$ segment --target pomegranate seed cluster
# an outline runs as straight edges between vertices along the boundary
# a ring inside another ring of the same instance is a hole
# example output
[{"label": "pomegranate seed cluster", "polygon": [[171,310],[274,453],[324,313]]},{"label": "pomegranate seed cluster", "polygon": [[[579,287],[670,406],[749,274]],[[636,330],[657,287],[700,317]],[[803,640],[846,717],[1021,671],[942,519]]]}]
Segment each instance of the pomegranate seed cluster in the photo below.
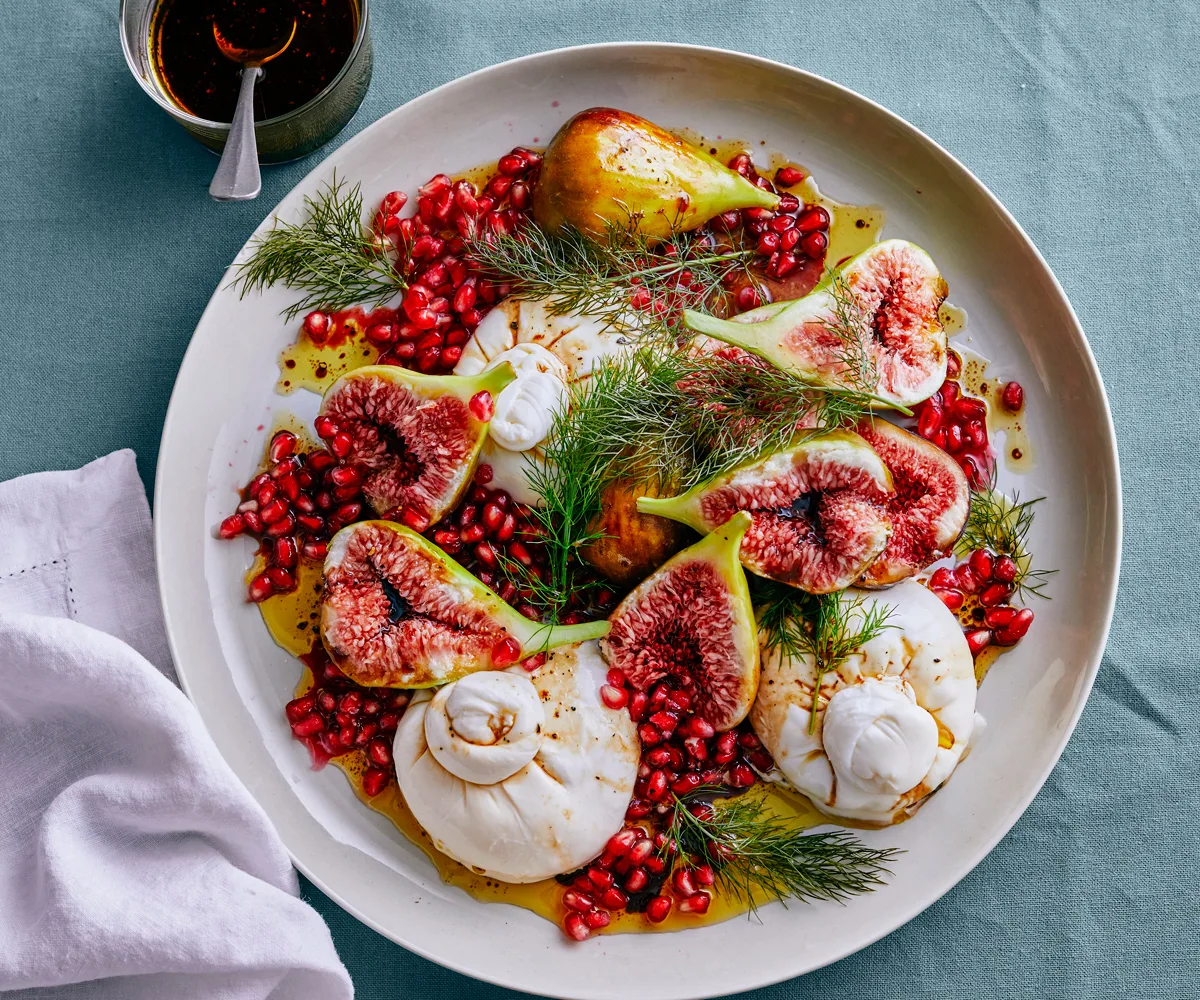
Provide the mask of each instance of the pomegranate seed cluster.
[{"label": "pomegranate seed cluster", "polygon": [[[562,923],[565,933],[574,940],[584,941],[594,931],[608,926],[615,912],[643,913],[650,923],[662,923],[674,908],[680,912],[701,915],[709,911],[716,875],[711,865],[693,859],[685,863],[680,858],[679,845],[670,840],[665,832],[653,834],[643,826],[628,826],[610,838],[603,853],[592,864],[557,878],[566,887],[562,898],[565,914]],[[693,806],[694,812],[709,810],[707,805]]]},{"label": "pomegranate seed cluster", "polygon": [[953,568],[941,567],[930,577],[929,586],[950,610],[962,616],[968,597],[975,598],[967,616],[966,636],[972,655],[977,657],[988,645],[1013,646],[1025,636],[1033,622],[1035,615],[1032,609],[1015,607],[1011,603],[1019,570],[1017,563],[1011,556],[979,549]]},{"label": "pomegranate seed cluster", "polygon": [[318,642],[312,652],[303,658],[312,671],[315,683],[307,693],[287,703],[285,711],[293,736],[307,746],[316,767],[322,766],[332,758],[356,751],[364,752],[367,765],[361,776],[362,789],[370,798],[379,795],[395,777],[392,749],[392,740],[411,693],[403,690],[383,688],[365,688],[348,679],[331,661]]},{"label": "pomegranate seed cluster", "polygon": [[[807,261],[822,261],[828,248],[830,215],[823,207],[803,204],[796,196],[785,191],[776,210],[752,208],[727,212],[713,220],[714,229],[734,233],[741,231],[748,246],[752,246],[763,259],[762,269],[769,278],[780,280],[788,277]],[[775,183],[757,172],[748,153],[738,153],[727,165],[763,190],[779,194],[777,187],[791,187],[803,180],[806,174],[794,167],[782,167],[775,173]],[[750,285],[737,292],[737,311],[745,311],[761,304],[757,290]]]},{"label": "pomegranate seed cluster", "polygon": [[[718,733],[710,723],[691,711],[691,695],[661,680],[647,692],[632,690],[621,670],[611,669],[600,691],[601,700],[612,710],[626,709],[637,726],[642,754],[633,796],[625,816],[630,825],[611,837],[604,851],[590,866],[557,879],[569,887],[563,894],[565,934],[579,941],[609,924],[612,912],[644,913],[651,923],[663,922],[674,908],[683,913],[705,914],[711,902],[715,873],[710,865],[684,856],[663,828],[653,833],[647,827],[667,824],[676,800],[703,787],[723,786],[732,795],[749,788],[775,765],[772,757],[746,723],[737,729]],[[690,808],[698,815],[712,812],[709,805],[697,804]]]},{"label": "pomegranate seed cluster", "polygon": [[[947,379],[938,391],[914,410],[917,420],[917,433],[949,453],[958,461],[973,488],[982,488],[990,482],[994,470],[995,453],[990,444],[987,426],[987,404],[983,399],[964,392],[957,379],[962,365],[954,352],[950,352]],[[1023,406],[1024,392],[1017,382],[1009,382],[1002,394],[1003,405],[1013,413]]]},{"label": "pomegranate seed cluster", "polygon": [[[414,213],[403,218],[400,214],[410,200],[404,192],[394,191],[385,196],[375,217],[375,235],[398,251],[397,271],[409,287],[392,319],[368,325],[363,336],[382,352],[377,362],[405,367],[431,374],[449,374],[460,360],[463,348],[487,311],[509,293],[508,285],[487,280],[476,272],[466,254],[466,240],[480,233],[512,234],[524,222],[532,205],[532,190],[541,162],[541,154],[519,147],[499,159],[497,170],[480,191],[470,180],[454,180],[440,173],[419,188]],[[306,329],[320,336],[329,324],[329,316],[318,311],[305,318]]]},{"label": "pomegranate seed cluster", "polygon": [[[472,486],[458,506],[423,531],[427,538],[446,552],[521,613],[533,621],[543,617],[533,588],[535,583],[548,579],[549,569],[541,535],[541,528],[528,506],[514,501],[505,490],[490,487],[494,471],[485,463],[477,468]],[[571,609],[559,618],[560,624],[575,624],[588,618],[603,617],[614,603],[615,595],[610,589],[602,587],[593,589],[581,588],[572,595]]]},{"label": "pomegranate seed cluster", "polygon": [[[268,446],[268,469],[251,480],[241,492],[241,501],[236,511],[221,522],[217,533],[226,540],[245,534],[257,538],[267,567],[253,578],[248,587],[248,598],[257,604],[278,593],[294,591],[297,585],[295,572],[301,557],[321,561],[325,556],[328,539],[340,528],[361,518],[364,507],[361,491],[362,474],[359,468],[341,463],[338,437],[330,441],[330,450],[320,449],[297,455],[298,438],[290,431],[279,431]],[[349,452],[348,436],[341,457]]]}]

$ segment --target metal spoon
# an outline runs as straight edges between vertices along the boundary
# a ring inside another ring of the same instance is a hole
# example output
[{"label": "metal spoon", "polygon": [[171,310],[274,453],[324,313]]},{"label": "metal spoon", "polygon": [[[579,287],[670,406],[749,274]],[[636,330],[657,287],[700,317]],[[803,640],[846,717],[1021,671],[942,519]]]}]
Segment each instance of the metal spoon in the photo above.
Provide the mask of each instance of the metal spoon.
[{"label": "metal spoon", "polygon": [[242,65],[241,86],[230,130],[220,161],[209,188],[210,197],[219,201],[251,200],[261,192],[261,182],[254,126],[254,87],[263,65],[286,51],[295,36],[297,23],[295,18],[285,41],[267,48],[257,49],[244,49],[233,46],[223,34],[214,18],[213,35],[218,48],[225,57]]}]

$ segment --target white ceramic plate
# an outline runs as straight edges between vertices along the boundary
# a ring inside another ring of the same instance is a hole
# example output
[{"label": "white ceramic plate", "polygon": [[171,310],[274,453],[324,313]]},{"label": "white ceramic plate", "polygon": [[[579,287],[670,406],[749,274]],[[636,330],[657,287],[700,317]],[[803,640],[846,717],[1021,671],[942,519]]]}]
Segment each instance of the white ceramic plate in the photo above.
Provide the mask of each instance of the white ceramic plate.
[{"label": "white ceramic plate", "polygon": [[480,904],[441,883],[422,854],[380,817],[358,804],[339,770],[310,771],[305,750],[290,739],[282,710],[298,677],[298,664],[272,644],[255,608],[243,601],[249,546],[214,541],[213,528],[230,509],[235,489],[252,474],[275,410],[314,414],[315,396],[274,396],[277,353],[296,333],[279,315],[292,294],[282,287],[241,301],[224,280],[204,313],[182,365],[163,433],[156,492],[157,557],[167,624],[181,680],[225,757],[274,821],[299,869],[355,916],[397,942],[450,968],[506,986],[563,998],[676,998],[709,996],[759,987],[808,971],[855,952],[914,917],[960,880],[1008,831],[1042,785],[1078,719],[1100,660],[1115,599],[1120,547],[1120,493],[1115,441],[1101,380],[1078,321],[1052,273],[1010,214],[962,165],[920,132],[872,102],[816,76],[757,58],[700,47],[612,43],[534,55],[472,74],[416,99],[363,131],[316,168],[275,210],[284,218],[299,218],[303,200],[334,174],[361,183],[368,206],[396,187],[410,191],[439,170],[454,173],[521,144],[545,142],[569,114],[598,104],[627,109],[667,126],[746,140],[762,153],[778,150],[813,171],[825,192],[840,200],[886,206],[888,234],[913,240],[931,252],[949,282],[952,300],[969,313],[968,344],[1025,386],[1036,468],[1018,484],[1024,496],[1046,495],[1032,539],[1038,564],[1059,569],[1029,637],[988,676],[979,704],[990,723],[984,738],[955,778],[912,821],[865,839],[905,850],[887,887],[847,904],[770,906],[759,923],[743,919],[681,933],[603,936],[581,945],[568,942],[557,927],[517,907]]}]

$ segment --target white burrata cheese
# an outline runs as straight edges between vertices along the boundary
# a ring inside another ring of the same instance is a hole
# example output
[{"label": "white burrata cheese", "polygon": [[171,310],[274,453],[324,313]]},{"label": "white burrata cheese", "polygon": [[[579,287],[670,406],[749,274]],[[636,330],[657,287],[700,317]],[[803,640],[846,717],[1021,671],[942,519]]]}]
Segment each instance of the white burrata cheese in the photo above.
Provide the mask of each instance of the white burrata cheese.
[{"label": "white burrata cheese", "polygon": [[620,331],[593,318],[570,313],[556,316],[550,309],[549,300],[521,300],[509,298],[496,305],[479,324],[453,372],[457,375],[475,375],[507,360],[512,362],[518,378],[500,393],[479,461],[493,468],[492,485],[507,490],[519,503],[534,504],[540,499],[532,489],[527,474],[529,461],[543,461],[542,445],[559,410],[567,403],[568,385],[586,381],[598,363],[626,348]]},{"label": "white burrata cheese", "polygon": [[984,724],[975,711],[976,689],[973,660],[958,620],[931,591],[915,581],[906,581],[884,592],[846,591],[843,601],[862,601],[864,611],[876,603],[892,609],[886,630],[851,654],[837,669],[824,675],[817,697],[817,724],[809,732],[816,674],[812,656],[792,657],[764,647],[759,692],[750,717],[755,729],[773,756],[786,781],[827,813],[884,825],[900,820],[947,780]]},{"label": "white burrata cheese", "polygon": [[393,743],[397,780],[408,807],[439,850],[480,873],[511,883],[532,882],[578,868],[601,852],[609,837],[621,828],[636,778],[640,750],[635,727],[627,712],[607,708],[598,697],[607,671],[595,641],[556,649],[533,675],[520,668],[471,674],[434,692],[419,691],[403,716]]}]

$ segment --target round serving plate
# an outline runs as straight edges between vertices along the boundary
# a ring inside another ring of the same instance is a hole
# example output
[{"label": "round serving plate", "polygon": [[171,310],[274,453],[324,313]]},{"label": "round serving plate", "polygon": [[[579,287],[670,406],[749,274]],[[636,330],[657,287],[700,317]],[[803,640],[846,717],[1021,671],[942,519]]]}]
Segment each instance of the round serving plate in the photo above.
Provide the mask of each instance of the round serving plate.
[{"label": "round serving plate", "polygon": [[1045,497],[1031,539],[1038,566],[1058,568],[1029,637],[992,670],[978,697],[989,728],[958,773],[911,821],[863,838],[904,850],[886,887],[845,904],[768,906],[757,921],[742,919],[682,932],[609,935],[574,944],[554,925],[512,905],[482,904],[440,882],[426,858],[383,818],[359,804],[339,770],[312,772],[303,746],[291,740],[282,710],[299,676],[299,665],[271,641],[256,608],[243,600],[251,542],[218,542],[213,532],[261,457],[265,438],[280,411],[311,419],[318,400],[310,394],[275,395],[277,355],[298,330],[279,315],[294,295],[284,287],[240,299],[226,274],[199,323],[178,375],[162,438],[155,503],[157,557],[167,628],[181,681],[226,759],[271,817],[299,869],[352,914],[398,943],[448,967],[504,986],[564,998],[691,998],[741,991],[796,976],[859,950],[914,917],[963,878],[1010,829],[1046,779],[1077,721],[1099,664],[1114,604],[1120,553],[1120,489],[1114,433],[1100,377],[1072,307],[1042,257],[1003,206],[964,166],[912,126],[861,96],[809,73],[747,55],[685,45],[617,43],[531,55],[469,75],[409,102],[347,142],[304,179],[274,210],[282,219],[299,220],[304,201],[334,176],[361,183],[367,206],[393,188],[410,191],[436,173],[462,171],[518,145],[544,144],[571,113],[600,104],[630,110],[667,127],[744,141],[758,153],[779,152],[811,169],[826,194],[843,201],[886,206],[886,235],[908,238],[930,251],[971,320],[962,342],[1024,385],[1036,464],[1024,477],[1001,474],[1000,486]]}]

